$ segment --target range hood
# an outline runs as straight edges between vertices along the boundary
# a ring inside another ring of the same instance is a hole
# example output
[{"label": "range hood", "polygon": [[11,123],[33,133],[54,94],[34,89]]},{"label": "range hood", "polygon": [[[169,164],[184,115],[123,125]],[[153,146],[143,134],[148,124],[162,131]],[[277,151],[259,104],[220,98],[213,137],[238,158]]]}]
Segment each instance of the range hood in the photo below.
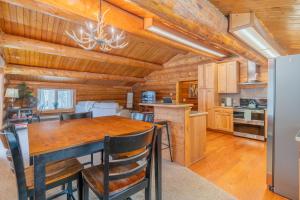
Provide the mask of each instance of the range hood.
[{"label": "range hood", "polygon": [[259,67],[255,62],[249,61],[248,60],[247,73],[248,71],[247,76],[248,77],[247,82],[243,82],[239,84],[241,85],[258,85],[267,84],[264,82],[262,82],[258,80],[259,72]]}]

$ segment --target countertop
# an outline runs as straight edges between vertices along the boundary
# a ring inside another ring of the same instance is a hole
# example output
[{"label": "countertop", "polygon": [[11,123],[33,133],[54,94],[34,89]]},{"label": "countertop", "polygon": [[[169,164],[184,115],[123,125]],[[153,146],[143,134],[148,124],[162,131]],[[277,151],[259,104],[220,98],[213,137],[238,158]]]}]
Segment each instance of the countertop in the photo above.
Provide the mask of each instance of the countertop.
[{"label": "countertop", "polygon": [[141,103],[138,105],[143,106],[148,106],[159,107],[163,107],[178,108],[182,108],[191,107],[194,105],[192,104],[177,104],[175,103],[171,104],[173,103],[168,104],[160,103]]},{"label": "countertop", "polygon": [[209,113],[205,112],[191,111],[190,116],[190,117],[201,116],[206,115]]}]

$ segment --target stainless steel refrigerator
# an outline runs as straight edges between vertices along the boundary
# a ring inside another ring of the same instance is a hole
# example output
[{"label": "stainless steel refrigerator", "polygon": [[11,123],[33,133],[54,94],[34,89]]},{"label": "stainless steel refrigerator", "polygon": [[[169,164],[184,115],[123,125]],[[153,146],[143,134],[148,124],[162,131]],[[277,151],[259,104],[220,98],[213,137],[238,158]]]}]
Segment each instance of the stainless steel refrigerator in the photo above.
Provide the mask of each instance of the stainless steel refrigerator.
[{"label": "stainless steel refrigerator", "polygon": [[300,55],[293,55],[291,56],[287,56],[279,57],[275,59],[269,60],[269,74],[268,97],[268,124],[267,153],[267,180],[270,189],[279,194],[290,199],[295,200],[299,198],[298,191],[299,178],[298,173],[299,146],[295,140],[295,136],[300,129]]}]

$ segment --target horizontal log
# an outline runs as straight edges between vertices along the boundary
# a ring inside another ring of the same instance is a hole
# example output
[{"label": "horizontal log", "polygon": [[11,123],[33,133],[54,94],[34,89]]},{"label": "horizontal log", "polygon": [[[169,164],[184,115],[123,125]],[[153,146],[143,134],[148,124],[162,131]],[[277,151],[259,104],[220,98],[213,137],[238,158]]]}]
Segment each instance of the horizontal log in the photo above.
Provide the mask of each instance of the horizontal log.
[{"label": "horizontal log", "polygon": [[86,72],[82,72],[63,70],[51,69],[47,68],[33,67],[21,65],[16,65],[8,64],[4,69],[4,73],[6,74],[19,75],[42,76],[49,76],[62,77],[73,78],[91,80],[112,80],[116,81],[137,82],[142,82],[145,80],[142,78],[130,77],[124,76],[105,74],[101,74]]},{"label": "horizontal log", "polygon": [[84,91],[88,90],[95,91],[100,91],[104,92],[111,91],[112,89],[117,92],[127,91],[131,91],[132,87],[120,86],[113,86],[109,87],[105,86],[102,86],[98,84],[86,84],[70,83],[66,84],[66,83],[55,82],[39,81],[27,81],[11,79],[6,81],[6,86],[16,86],[22,83],[26,83],[29,87],[38,88],[38,87],[49,88],[56,88],[54,87],[64,88],[77,89],[80,91]]},{"label": "horizontal log", "polygon": [[25,50],[42,53],[73,58],[80,59],[91,60],[104,63],[107,63],[131,67],[148,69],[153,70],[162,70],[163,66],[156,64],[151,63],[137,60],[123,57],[119,56],[111,55],[99,52],[91,51],[87,51],[82,49],[46,42],[26,38],[22,37],[5,34],[0,34],[0,47],[11,48]]}]

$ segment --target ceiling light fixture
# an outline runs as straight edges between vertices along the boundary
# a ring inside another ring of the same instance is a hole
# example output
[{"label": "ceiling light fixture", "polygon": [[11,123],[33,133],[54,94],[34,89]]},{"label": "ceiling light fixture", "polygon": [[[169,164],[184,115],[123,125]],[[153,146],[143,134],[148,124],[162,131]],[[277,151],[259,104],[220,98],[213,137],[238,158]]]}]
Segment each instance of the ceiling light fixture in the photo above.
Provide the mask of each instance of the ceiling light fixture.
[{"label": "ceiling light fixture", "polygon": [[85,24],[85,28],[80,28],[78,32],[77,33],[73,31],[70,34],[67,30],[65,33],[81,47],[86,50],[90,50],[94,49],[98,46],[101,51],[105,51],[105,52],[109,51],[113,49],[120,49],[124,48],[129,44],[123,40],[125,40],[125,35],[124,31],[118,32],[114,27],[106,25],[105,22],[105,16],[108,12],[110,10],[107,10],[102,13],[102,0],[100,0],[99,3],[99,10],[97,18],[97,24],[95,25],[91,22],[86,22]]},{"label": "ceiling light fixture", "polygon": [[144,23],[144,29],[166,38],[184,45],[203,52],[219,57],[226,57],[226,55],[208,48],[193,41],[178,33],[175,33],[168,28],[159,24],[154,24],[152,18],[145,18]]},{"label": "ceiling light fixture", "polygon": [[264,27],[256,17],[254,13],[243,13],[239,14],[231,14],[230,17],[230,26],[229,31],[241,40],[257,51],[263,55],[268,58],[273,58],[278,57],[283,54],[282,50],[279,46],[265,29]]}]

